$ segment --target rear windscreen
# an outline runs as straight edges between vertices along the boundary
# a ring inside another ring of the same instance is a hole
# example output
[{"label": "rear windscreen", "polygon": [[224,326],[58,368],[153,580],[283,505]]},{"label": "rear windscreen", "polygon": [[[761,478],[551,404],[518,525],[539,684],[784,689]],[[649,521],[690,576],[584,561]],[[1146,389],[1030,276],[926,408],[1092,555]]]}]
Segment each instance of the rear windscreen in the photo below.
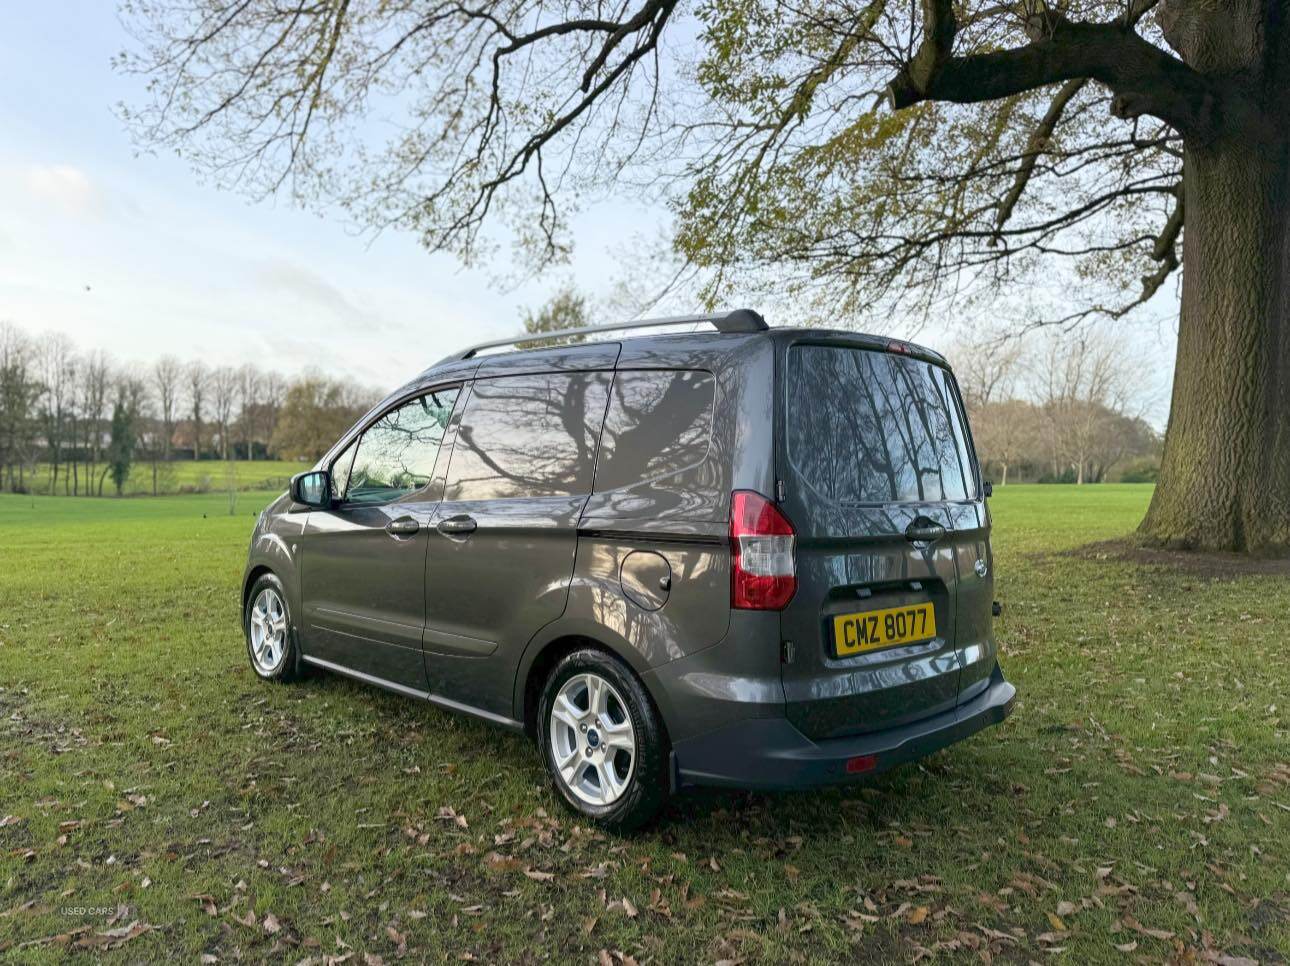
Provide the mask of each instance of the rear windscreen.
[{"label": "rear windscreen", "polygon": [[791,347],[788,358],[787,442],[790,460],[808,484],[823,495],[841,503],[871,503],[962,500],[975,496],[975,483],[952,383],[945,369],[904,355],[836,346],[799,345]]}]

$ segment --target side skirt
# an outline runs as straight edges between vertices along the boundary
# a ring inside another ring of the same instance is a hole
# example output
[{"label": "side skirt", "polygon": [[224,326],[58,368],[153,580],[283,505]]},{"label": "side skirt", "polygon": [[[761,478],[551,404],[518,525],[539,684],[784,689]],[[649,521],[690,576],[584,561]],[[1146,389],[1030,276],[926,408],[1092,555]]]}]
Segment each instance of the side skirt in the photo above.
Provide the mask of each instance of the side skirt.
[{"label": "side skirt", "polygon": [[451,712],[465,714],[512,731],[523,733],[524,727],[521,722],[472,706],[349,668],[330,661],[304,654],[300,659],[306,663],[348,677],[355,680],[412,698],[426,701]]}]

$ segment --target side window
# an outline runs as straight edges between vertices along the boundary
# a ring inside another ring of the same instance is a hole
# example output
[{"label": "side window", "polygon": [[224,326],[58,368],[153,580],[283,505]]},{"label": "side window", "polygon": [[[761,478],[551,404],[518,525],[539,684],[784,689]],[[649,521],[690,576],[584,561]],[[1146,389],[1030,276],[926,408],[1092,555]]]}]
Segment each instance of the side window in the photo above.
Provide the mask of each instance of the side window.
[{"label": "side window", "polygon": [[[345,472],[346,484],[342,491],[345,502],[364,504],[388,502],[426,486],[430,481],[441,441],[460,389],[453,387],[418,397],[388,413],[365,430],[358,441],[350,469]],[[334,480],[340,477],[338,471],[345,458],[343,454],[333,467]]]},{"label": "side window", "polygon": [[967,431],[963,421],[963,410],[960,404],[960,398],[952,377],[942,370],[940,377],[946,401],[946,408],[949,414],[959,458],[959,463],[963,476],[966,499],[979,499],[976,469],[968,441]]},{"label": "side window", "polygon": [[603,434],[595,484],[597,493],[668,475],[700,462],[706,457],[710,445],[714,394],[714,378],[705,371],[619,371],[615,377]]},{"label": "side window", "polygon": [[596,449],[604,416],[609,377],[606,373],[528,375],[479,380],[475,383],[458,427],[445,493],[446,500],[498,499],[531,496],[556,496],[590,492],[594,470]]}]

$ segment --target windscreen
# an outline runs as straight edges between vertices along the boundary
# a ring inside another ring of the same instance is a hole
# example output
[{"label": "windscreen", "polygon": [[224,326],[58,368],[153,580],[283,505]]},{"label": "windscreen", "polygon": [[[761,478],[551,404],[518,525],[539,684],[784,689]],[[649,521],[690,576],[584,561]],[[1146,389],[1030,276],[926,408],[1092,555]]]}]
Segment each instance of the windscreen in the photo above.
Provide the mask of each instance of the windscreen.
[{"label": "windscreen", "polygon": [[822,495],[840,503],[937,502],[974,498],[976,486],[952,382],[944,368],[903,355],[841,346],[797,345],[789,350],[787,389],[787,440],[790,459],[805,481]]}]

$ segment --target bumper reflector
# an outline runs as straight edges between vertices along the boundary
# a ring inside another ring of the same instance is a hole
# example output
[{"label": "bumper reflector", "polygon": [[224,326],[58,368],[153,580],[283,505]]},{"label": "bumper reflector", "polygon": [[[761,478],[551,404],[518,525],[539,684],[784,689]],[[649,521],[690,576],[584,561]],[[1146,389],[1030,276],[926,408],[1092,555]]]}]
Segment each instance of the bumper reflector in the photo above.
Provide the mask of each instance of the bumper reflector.
[{"label": "bumper reflector", "polygon": [[870,771],[876,768],[878,760],[876,755],[863,755],[849,758],[845,764],[845,770],[847,774],[856,774]]}]

